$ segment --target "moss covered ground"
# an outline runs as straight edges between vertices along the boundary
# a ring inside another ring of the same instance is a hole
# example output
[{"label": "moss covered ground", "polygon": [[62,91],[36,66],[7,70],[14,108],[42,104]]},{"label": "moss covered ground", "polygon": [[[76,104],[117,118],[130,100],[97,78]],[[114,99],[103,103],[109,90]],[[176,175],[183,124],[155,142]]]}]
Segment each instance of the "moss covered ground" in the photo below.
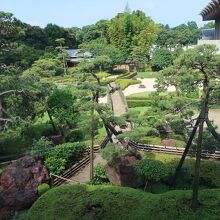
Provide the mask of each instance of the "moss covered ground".
[{"label": "moss covered ground", "polygon": [[137,219],[144,220],[177,220],[194,220],[198,219],[205,220],[219,219],[220,214],[220,210],[219,206],[220,202],[220,189],[206,190],[200,190],[199,197],[202,206],[195,212],[192,211],[189,204],[192,192],[185,190],[172,191],[161,194],[154,194],[146,193],[142,191],[133,189],[109,186],[98,186],[76,185],[65,185],[51,190],[46,193],[37,200],[29,211],[28,219],[33,220],[66,220],[85,219],[106,220],[111,219],[118,220],[129,219],[133,220]]}]

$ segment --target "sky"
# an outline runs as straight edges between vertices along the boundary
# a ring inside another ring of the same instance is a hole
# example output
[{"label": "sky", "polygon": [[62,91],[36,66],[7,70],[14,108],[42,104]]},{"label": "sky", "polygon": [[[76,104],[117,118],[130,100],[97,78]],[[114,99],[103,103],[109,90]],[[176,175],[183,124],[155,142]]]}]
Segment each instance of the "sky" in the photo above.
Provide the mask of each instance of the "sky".
[{"label": "sky", "polygon": [[0,0],[0,11],[4,11],[13,13],[15,17],[26,23],[33,25],[44,27],[49,23],[53,23],[65,27],[80,27],[95,23],[101,19],[111,19],[120,12],[123,12],[126,5],[128,3],[131,10],[136,10],[138,9],[143,11],[157,23],[168,24],[172,27],[194,20],[201,26],[204,24],[200,15],[199,14],[202,10],[211,0]]}]

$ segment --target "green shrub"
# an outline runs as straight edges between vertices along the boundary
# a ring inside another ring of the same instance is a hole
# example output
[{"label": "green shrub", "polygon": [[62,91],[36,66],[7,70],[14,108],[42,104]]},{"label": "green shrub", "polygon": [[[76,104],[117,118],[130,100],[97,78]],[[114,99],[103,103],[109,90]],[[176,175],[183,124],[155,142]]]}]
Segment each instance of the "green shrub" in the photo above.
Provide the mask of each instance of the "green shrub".
[{"label": "green shrub", "polygon": [[143,137],[139,139],[139,142],[144,144],[159,145],[161,144],[161,138],[157,137]]},{"label": "green shrub", "polygon": [[106,72],[99,72],[95,74],[100,78],[105,78],[110,76],[112,75]]},{"label": "green shrub", "polygon": [[102,149],[101,153],[103,158],[107,160],[109,163],[109,164],[113,165],[120,157],[125,155],[128,154],[128,151],[124,150],[119,147],[114,145],[115,144],[108,144],[106,148]]},{"label": "green shrub", "polygon": [[37,200],[30,209],[28,215],[28,220],[62,220],[91,219],[95,219],[99,220],[103,219],[110,220],[139,220],[143,219],[154,220],[172,220],[176,219],[181,220],[215,220],[219,219],[220,189],[210,190],[201,190],[199,194],[199,199],[202,204],[199,210],[195,212],[190,208],[188,202],[192,196],[192,190],[179,190],[171,191],[161,194],[156,194],[146,193],[142,191],[124,187],[80,185],[65,185],[63,186],[52,189]]},{"label": "green shrub", "polygon": [[[220,188],[220,164],[213,161],[206,161],[202,160],[201,162],[200,179],[200,185],[202,186],[214,188]],[[178,156],[166,154],[158,153],[143,153],[146,158],[159,160],[165,164],[167,168],[169,174],[173,175],[175,171],[180,159]],[[183,165],[183,170],[180,178],[179,179],[182,183],[181,187],[182,186],[186,183],[183,183],[183,178],[185,178],[189,179],[189,177],[191,177],[191,181],[189,185],[191,186],[192,182],[192,179],[194,175],[195,161],[194,159],[186,159]],[[184,176],[184,172],[186,176],[188,177]]]},{"label": "green shrub", "polygon": [[40,138],[42,139],[36,140],[34,141],[32,146],[31,153],[31,154],[35,156],[39,156],[45,158],[47,157],[52,149],[53,145],[52,141],[51,141],[44,137]]},{"label": "green shrub", "polygon": [[103,165],[99,164],[95,167],[94,172],[94,176],[90,183],[91,184],[95,185],[99,185],[107,183],[109,183],[108,179],[105,174],[105,169]]},{"label": "green shrub", "polygon": [[51,173],[58,175],[60,175],[64,172],[66,168],[67,160],[63,158],[52,157],[48,157],[45,161],[45,164]]},{"label": "green shrub", "polygon": [[116,81],[116,85],[117,83],[120,87],[122,91],[123,90],[129,86],[132,85],[141,83],[141,81],[139,80],[125,79],[116,79],[115,83]]},{"label": "green shrub", "polygon": [[68,142],[74,142],[83,141],[85,133],[84,135],[84,132],[80,129],[74,129],[76,130],[72,130],[66,135],[65,140]]},{"label": "green shrub", "polygon": [[169,50],[165,48],[159,48],[154,51],[150,64],[151,62],[151,66],[153,71],[157,71],[161,70],[166,67],[167,67],[172,64],[173,60],[172,52]]},{"label": "green shrub", "polygon": [[144,159],[142,160],[137,160],[134,165],[134,168],[138,175],[144,179],[146,184],[145,185],[145,190],[147,189],[148,185],[149,184],[151,188],[152,183],[157,182],[158,182],[164,177],[167,175],[167,171],[165,166],[161,161],[149,159]]},{"label": "green shrub", "polygon": [[44,183],[40,185],[39,185],[37,189],[38,193],[39,197],[40,196],[47,192],[50,188],[50,186],[48,184]]},{"label": "green shrub", "polygon": [[7,132],[1,133],[0,138],[0,155],[2,156],[7,155],[14,155],[24,153],[27,151],[32,143],[33,142],[29,139],[22,138],[22,137],[19,131],[9,131]]},{"label": "green shrub", "polygon": [[85,151],[86,147],[84,143],[81,143],[78,142],[74,143],[67,143],[60,145],[57,146],[53,148],[52,149],[47,156],[47,158],[45,161],[45,163],[48,168],[50,172],[60,175],[65,169],[70,167],[73,164],[80,160],[80,159]]},{"label": "green shrub", "polygon": [[129,99],[127,99],[127,103],[129,108],[144,107],[150,107],[152,103],[152,102],[151,100],[147,100],[145,97],[145,100],[137,99],[133,100]]},{"label": "green shrub", "polygon": [[123,69],[119,70],[121,69],[117,70],[113,70],[113,74],[117,75],[120,74],[124,74],[128,73],[128,71]]}]

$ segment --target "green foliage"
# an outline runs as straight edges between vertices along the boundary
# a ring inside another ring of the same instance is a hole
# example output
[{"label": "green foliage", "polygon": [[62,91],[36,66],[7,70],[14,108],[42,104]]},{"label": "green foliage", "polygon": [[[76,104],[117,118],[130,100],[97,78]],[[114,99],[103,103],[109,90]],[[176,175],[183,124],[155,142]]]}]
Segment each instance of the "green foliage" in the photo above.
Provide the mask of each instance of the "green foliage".
[{"label": "green foliage", "polygon": [[109,144],[103,149],[102,149],[101,153],[103,158],[107,160],[107,161],[110,162],[108,163],[113,165],[120,157],[125,155],[129,153],[128,152],[113,144]]},{"label": "green foliage", "polygon": [[67,167],[66,168],[67,160],[63,158],[53,157],[49,157],[45,160],[45,164],[51,173],[58,175],[60,175],[64,172]]},{"label": "green foliage", "polygon": [[34,220],[42,219],[43,220],[56,220],[61,219],[65,220],[86,219],[91,219],[91,214],[93,219],[104,219],[108,220],[113,219],[117,220],[134,219],[147,219],[151,220],[160,219],[174,219],[185,220],[189,219],[194,220],[199,219],[203,220],[219,218],[219,213],[220,193],[219,189],[211,190],[200,190],[199,199],[203,205],[201,207],[196,213],[189,206],[188,200],[190,200],[192,192],[185,190],[178,190],[156,195],[125,187],[80,185],[64,185],[66,186],[57,187],[51,190],[39,198],[30,209],[28,215],[27,219]]},{"label": "green foliage", "polygon": [[191,21],[186,24],[182,24],[176,27],[172,28],[171,28],[168,26],[161,25],[161,27],[156,43],[159,47],[173,48],[186,46],[189,45],[193,45],[197,44],[197,40],[198,40],[201,34],[201,30],[198,27],[196,23],[197,22]]},{"label": "green foliage", "polygon": [[127,102],[129,108],[143,107],[147,107],[151,106],[152,101],[150,100],[134,99],[136,100],[132,99],[128,99]]},{"label": "green foliage", "polygon": [[160,72],[138,72],[136,77],[139,78],[159,78],[161,74]]},{"label": "green foliage", "polygon": [[25,76],[30,75],[36,75],[42,77],[49,77],[58,76],[63,74],[63,70],[61,62],[59,60],[50,58],[44,58],[46,59],[42,59],[35,61],[31,68],[25,71],[24,74]]},{"label": "green foliage", "polygon": [[138,84],[142,82],[139,80],[125,79],[116,79],[116,81],[115,82],[119,85],[122,90],[123,90],[128,87],[128,86]]},{"label": "green foliage", "polygon": [[[220,187],[220,165],[217,163],[213,161],[208,161],[202,160],[201,162],[200,179],[200,183],[201,187],[218,188]],[[165,154],[159,153],[144,153],[144,157],[148,159],[151,159],[158,160],[164,163],[171,177],[173,175],[175,171],[179,161],[179,157],[174,155]],[[193,176],[194,178],[195,161],[196,160],[192,159],[187,158],[183,166],[183,172],[182,170],[181,176],[178,180],[178,187],[183,188],[187,185],[189,187],[191,187],[192,181]],[[188,176],[186,179],[186,175]]]},{"label": "green foliage", "polygon": [[82,143],[77,142],[75,143],[66,143],[61,145],[57,145],[57,146],[51,149],[45,161],[45,163],[49,170],[51,172],[58,175],[62,174],[65,169],[70,167],[70,166],[78,161],[79,161],[85,150],[85,145]]},{"label": "green foliage", "polygon": [[53,145],[52,141],[49,141],[47,138],[43,137],[42,138],[36,141],[36,139],[33,143],[32,150],[31,149],[31,154],[35,156],[39,156],[45,158],[47,158],[49,154],[52,149]]},{"label": "green foliage", "polygon": [[[137,48],[142,54],[148,52],[153,43],[156,39],[158,30],[158,26],[148,17],[144,13],[140,11],[134,11],[133,13],[127,12],[121,13],[117,16],[111,20],[108,31],[109,31],[109,38],[111,43],[115,46],[123,51],[125,59],[128,59],[133,49],[133,55],[136,54]],[[137,56],[133,56],[133,58],[135,57]],[[140,56],[137,57],[140,58]]]},{"label": "green foliage", "polygon": [[48,184],[44,183],[40,185],[39,185],[37,189],[39,197],[40,196],[41,196],[45,193],[50,189],[50,186]]},{"label": "green foliage", "polygon": [[157,137],[141,137],[138,142],[145,144],[157,145],[161,145],[161,140],[162,142],[161,138]]},{"label": "green foliage", "polygon": [[134,168],[138,175],[145,179],[146,182],[158,182],[164,177],[167,175],[167,171],[165,165],[160,161],[148,159],[145,159],[141,160],[137,160],[134,165]]},{"label": "green foliage", "polygon": [[108,179],[105,174],[105,169],[103,165],[99,164],[95,167],[94,172],[94,176],[92,180],[91,179],[90,184],[95,185],[100,185],[104,184],[109,183]]},{"label": "green foliage", "polygon": [[158,71],[164,69],[166,67],[167,67],[172,64],[173,60],[172,53],[167,49],[162,48],[160,49],[156,49],[154,52],[150,63],[153,71]]}]

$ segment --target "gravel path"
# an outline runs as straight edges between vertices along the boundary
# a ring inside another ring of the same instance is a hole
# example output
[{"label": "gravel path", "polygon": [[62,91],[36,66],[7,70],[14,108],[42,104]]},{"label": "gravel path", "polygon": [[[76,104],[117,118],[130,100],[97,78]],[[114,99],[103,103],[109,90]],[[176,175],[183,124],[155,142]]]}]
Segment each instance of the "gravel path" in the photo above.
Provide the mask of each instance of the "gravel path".
[{"label": "gravel path", "polygon": [[[136,78],[142,82],[139,84],[132,85],[126,88],[123,92],[125,95],[126,96],[128,96],[136,93],[147,92],[152,92],[157,90],[154,88],[155,82],[156,84],[156,80],[157,79],[153,78],[146,79]],[[169,90],[167,91],[175,91],[175,87],[171,87],[167,89]],[[140,85],[144,85],[146,87],[144,88],[139,88]]]}]

